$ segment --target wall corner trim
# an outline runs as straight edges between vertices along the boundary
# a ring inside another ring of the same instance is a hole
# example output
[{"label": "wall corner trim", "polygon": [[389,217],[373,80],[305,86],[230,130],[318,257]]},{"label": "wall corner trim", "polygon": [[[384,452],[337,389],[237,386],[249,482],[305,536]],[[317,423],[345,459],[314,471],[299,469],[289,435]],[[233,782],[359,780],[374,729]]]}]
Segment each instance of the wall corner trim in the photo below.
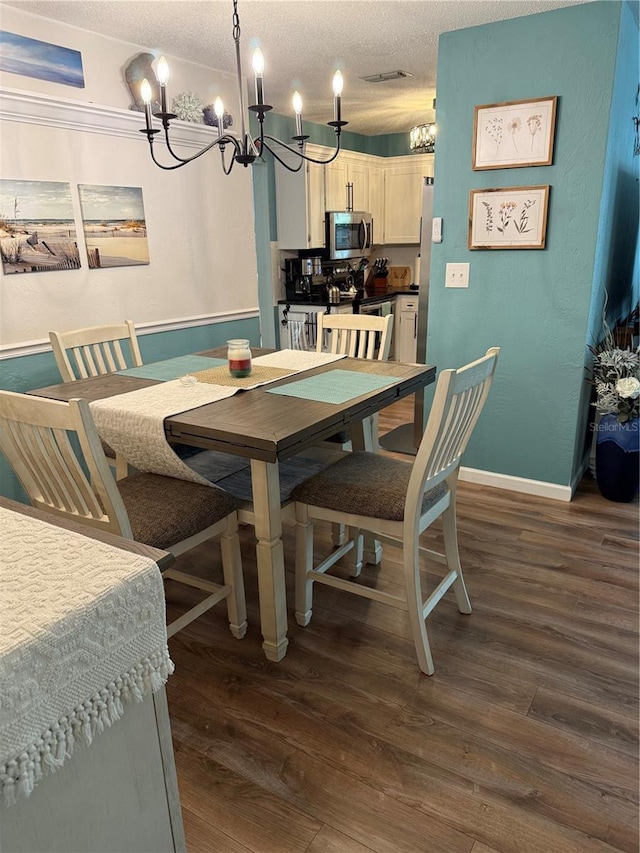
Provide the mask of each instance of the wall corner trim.
[{"label": "wall corner trim", "polygon": [[[144,140],[140,132],[144,126],[144,113],[66,98],[56,97],[0,86],[0,120],[53,127]],[[172,142],[194,148],[201,148],[215,139],[216,129],[203,124],[176,121],[171,124]],[[159,123],[156,119],[155,124],[159,128]]]},{"label": "wall corner trim", "polygon": [[571,486],[565,486],[557,484],[471,468],[460,467],[459,480],[488,486],[567,502],[571,501],[573,493]]}]

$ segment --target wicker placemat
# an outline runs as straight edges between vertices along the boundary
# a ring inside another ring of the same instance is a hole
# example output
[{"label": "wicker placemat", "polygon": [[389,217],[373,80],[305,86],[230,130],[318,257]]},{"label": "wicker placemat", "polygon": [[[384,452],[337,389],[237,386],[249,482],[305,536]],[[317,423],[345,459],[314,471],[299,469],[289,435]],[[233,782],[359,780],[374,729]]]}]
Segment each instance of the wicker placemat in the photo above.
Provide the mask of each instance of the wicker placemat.
[{"label": "wicker placemat", "polygon": [[230,375],[228,367],[225,365],[220,367],[199,371],[192,374],[199,382],[246,389],[250,389],[296,373],[296,369],[254,365],[250,375],[243,378],[235,378]]}]

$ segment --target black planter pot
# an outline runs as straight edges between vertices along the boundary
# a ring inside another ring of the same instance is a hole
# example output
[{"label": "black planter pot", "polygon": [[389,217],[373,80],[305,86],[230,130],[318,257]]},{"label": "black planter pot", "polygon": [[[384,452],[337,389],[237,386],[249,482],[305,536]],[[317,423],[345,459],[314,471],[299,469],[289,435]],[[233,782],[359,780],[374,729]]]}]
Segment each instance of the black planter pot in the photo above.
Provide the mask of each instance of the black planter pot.
[{"label": "black planter pot", "polygon": [[596,441],[596,478],[599,491],[606,499],[617,502],[632,502],[638,494],[640,485],[640,419],[636,418],[623,424],[619,423],[615,415],[605,415],[599,423]]}]

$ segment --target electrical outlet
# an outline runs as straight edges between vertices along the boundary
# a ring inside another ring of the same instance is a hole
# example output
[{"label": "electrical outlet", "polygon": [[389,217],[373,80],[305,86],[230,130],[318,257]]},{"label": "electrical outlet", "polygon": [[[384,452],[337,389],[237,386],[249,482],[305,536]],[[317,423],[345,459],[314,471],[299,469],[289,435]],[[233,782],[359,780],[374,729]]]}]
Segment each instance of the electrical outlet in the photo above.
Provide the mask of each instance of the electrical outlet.
[{"label": "electrical outlet", "polygon": [[469,273],[470,263],[446,263],[445,287],[458,288],[469,288]]},{"label": "electrical outlet", "polygon": [[442,217],[437,217],[432,219],[432,239],[431,237],[433,243],[442,243]]}]

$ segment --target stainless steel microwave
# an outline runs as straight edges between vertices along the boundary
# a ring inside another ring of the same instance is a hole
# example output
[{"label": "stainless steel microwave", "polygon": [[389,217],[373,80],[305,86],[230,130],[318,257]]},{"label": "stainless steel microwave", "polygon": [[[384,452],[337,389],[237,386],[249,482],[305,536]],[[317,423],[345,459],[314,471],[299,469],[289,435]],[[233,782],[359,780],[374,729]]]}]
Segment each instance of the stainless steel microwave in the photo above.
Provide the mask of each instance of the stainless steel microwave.
[{"label": "stainless steel microwave", "polygon": [[326,246],[330,259],[338,260],[355,258],[368,256],[372,252],[373,236],[373,220],[370,213],[364,212],[342,211],[327,211],[325,220],[326,230]]}]

